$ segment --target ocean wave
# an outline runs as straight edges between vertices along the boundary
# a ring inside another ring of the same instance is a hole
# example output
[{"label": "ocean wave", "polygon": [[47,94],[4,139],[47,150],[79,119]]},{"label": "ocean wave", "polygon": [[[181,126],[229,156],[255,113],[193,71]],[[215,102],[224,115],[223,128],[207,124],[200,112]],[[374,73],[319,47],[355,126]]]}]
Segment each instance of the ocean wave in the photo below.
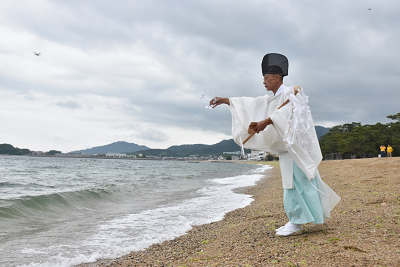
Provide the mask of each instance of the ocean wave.
[{"label": "ocean wave", "polygon": [[0,182],[0,188],[4,188],[2,187],[6,188],[13,187],[11,188],[15,187],[19,187],[24,185],[20,183],[10,182]]},{"label": "ocean wave", "polygon": [[[193,226],[222,219],[226,212],[249,205],[253,199],[250,195],[236,194],[235,188],[253,185],[264,176],[265,166],[250,164],[228,164],[220,163],[188,164],[184,162],[161,162],[114,160],[98,161],[95,169],[83,168],[79,160],[65,159],[65,171],[36,174],[31,176],[5,176],[3,182],[16,183],[24,183],[16,188],[0,188],[0,192],[5,192],[0,201],[0,224],[4,231],[0,233],[3,245],[0,249],[3,256],[0,265],[28,267],[39,266],[70,266],[84,262],[90,262],[100,258],[113,258],[183,234]],[[124,169],[115,169],[115,165],[124,165]],[[36,187],[33,183],[43,183],[42,187]],[[137,172],[139,165],[146,166]],[[38,162],[54,160],[50,158]],[[46,188],[53,184],[56,188]],[[22,193],[26,197],[19,197]]]},{"label": "ocean wave", "polygon": [[69,208],[70,207],[76,207],[78,204],[82,206],[82,203],[103,200],[110,200],[112,197],[112,192],[105,189],[86,189],[84,190],[56,193],[34,196],[27,196],[11,199],[0,200],[0,218],[7,218],[11,219],[15,218],[35,216],[39,213],[46,213],[59,212]]}]

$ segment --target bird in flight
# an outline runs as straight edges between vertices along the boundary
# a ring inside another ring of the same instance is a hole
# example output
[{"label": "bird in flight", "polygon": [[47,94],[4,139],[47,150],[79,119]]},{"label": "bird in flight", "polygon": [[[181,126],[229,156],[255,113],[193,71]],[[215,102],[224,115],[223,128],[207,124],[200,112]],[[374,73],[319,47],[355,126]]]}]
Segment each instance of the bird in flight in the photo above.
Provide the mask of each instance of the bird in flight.
[{"label": "bird in flight", "polygon": [[34,55],[39,56],[40,56],[41,52],[38,53],[34,52]]},{"label": "bird in flight", "polygon": [[371,8],[367,9],[370,10],[371,10]]}]

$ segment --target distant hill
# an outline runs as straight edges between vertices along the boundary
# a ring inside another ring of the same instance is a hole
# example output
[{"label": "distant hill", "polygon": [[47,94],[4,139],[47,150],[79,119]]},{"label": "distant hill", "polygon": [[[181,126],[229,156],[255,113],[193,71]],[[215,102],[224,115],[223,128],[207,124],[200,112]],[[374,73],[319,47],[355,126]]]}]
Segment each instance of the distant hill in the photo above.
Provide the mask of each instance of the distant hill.
[{"label": "distant hill", "polygon": [[[212,145],[196,144],[190,145],[186,145],[172,146],[166,149],[154,149],[139,151],[131,154],[142,154],[146,156],[150,156],[150,155],[154,156],[167,157],[187,157],[191,155],[205,156],[212,155],[220,155],[224,152],[233,152],[240,151],[241,147],[234,142],[233,139],[228,140],[224,140],[218,143]],[[247,153],[251,151],[246,149]]]},{"label": "distant hill", "polygon": [[318,139],[319,141],[320,137],[321,137],[327,133],[329,132],[330,128],[328,128],[321,126],[315,126],[316,131]]},{"label": "distant hill", "polygon": [[130,143],[122,141],[118,141],[107,145],[95,147],[87,149],[74,151],[68,153],[72,153],[93,154],[97,154],[116,153],[129,153],[141,150],[144,150],[151,149],[146,146],[140,145],[138,145],[134,143]]},{"label": "distant hill", "polygon": [[167,150],[176,152],[177,153],[186,155],[191,154],[204,155],[217,154],[221,154],[224,152],[231,152],[240,151],[241,147],[235,143],[233,139],[228,139],[230,140],[224,140],[220,142],[213,145],[203,145],[199,144],[195,145],[189,145],[173,146],[168,148]]},{"label": "distant hill", "polygon": [[[166,149],[150,149],[149,147],[121,141],[107,145],[95,147],[89,149],[73,151],[69,153],[95,154],[118,153],[138,154],[142,154],[145,156],[176,157],[186,157],[192,155],[204,156],[213,155],[220,155],[224,152],[231,152],[240,151],[241,147],[234,142],[232,138],[228,140],[224,140],[218,143],[212,145],[198,144],[184,145],[172,146]],[[319,126],[315,126],[318,139],[329,131],[329,128]],[[246,149],[246,153],[251,151]]]},{"label": "distant hill", "polygon": [[13,146],[9,144],[0,144],[0,154],[17,155],[24,155],[29,154],[32,152],[28,149],[21,149]]}]

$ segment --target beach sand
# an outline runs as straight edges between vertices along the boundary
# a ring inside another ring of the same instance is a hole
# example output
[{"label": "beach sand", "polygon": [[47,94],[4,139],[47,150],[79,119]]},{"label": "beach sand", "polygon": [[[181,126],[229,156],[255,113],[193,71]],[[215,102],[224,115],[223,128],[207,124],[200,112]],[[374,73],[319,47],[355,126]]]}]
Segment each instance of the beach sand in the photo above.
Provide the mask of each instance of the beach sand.
[{"label": "beach sand", "polygon": [[319,225],[309,224],[303,225],[302,231],[287,237],[275,236],[275,229],[285,224],[288,220],[283,207],[283,193],[278,163],[273,163],[275,168],[266,172],[266,179],[261,180],[258,185],[250,188],[240,189],[241,192],[253,195],[254,200],[250,206],[227,213],[223,220],[206,225],[196,226],[186,234],[169,241],[153,245],[145,250],[131,253],[117,259],[102,260],[95,263],[83,264],[79,266],[254,266],[400,266],[400,158],[373,158],[322,162],[319,168],[323,180],[337,193],[343,198],[331,214],[331,218],[327,219],[325,224]]}]

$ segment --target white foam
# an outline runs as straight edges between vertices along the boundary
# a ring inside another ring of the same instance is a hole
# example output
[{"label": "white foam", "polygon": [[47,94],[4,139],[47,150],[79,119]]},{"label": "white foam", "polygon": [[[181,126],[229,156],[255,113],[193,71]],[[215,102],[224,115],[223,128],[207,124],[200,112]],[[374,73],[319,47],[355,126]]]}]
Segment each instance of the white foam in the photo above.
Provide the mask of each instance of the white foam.
[{"label": "white foam", "polygon": [[[102,258],[115,258],[126,254],[132,251],[136,251],[144,249],[153,244],[169,240],[184,234],[194,226],[209,223],[223,219],[224,215],[228,212],[249,205],[253,200],[251,196],[247,195],[234,193],[233,189],[243,187],[255,185],[263,176],[262,172],[272,167],[260,164],[260,168],[255,169],[251,174],[224,178],[211,179],[208,186],[198,191],[199,196],[194,198],[185,200],[177,204],[175,203],[148,210],[135,214],[129,214],[122,217],[106,221],[100,222],[98,229],[96,234],[90,238],[83,241],[80,248],[76,250],[83,254],[73,256],[71,255],[62,255],[54,256],[44,263],[34,263],[21,266],[38,267],[58,266],[65,267],[72,266],[84,262],[93,262]],[[62,251],[58,247],[58,251]]]}]

